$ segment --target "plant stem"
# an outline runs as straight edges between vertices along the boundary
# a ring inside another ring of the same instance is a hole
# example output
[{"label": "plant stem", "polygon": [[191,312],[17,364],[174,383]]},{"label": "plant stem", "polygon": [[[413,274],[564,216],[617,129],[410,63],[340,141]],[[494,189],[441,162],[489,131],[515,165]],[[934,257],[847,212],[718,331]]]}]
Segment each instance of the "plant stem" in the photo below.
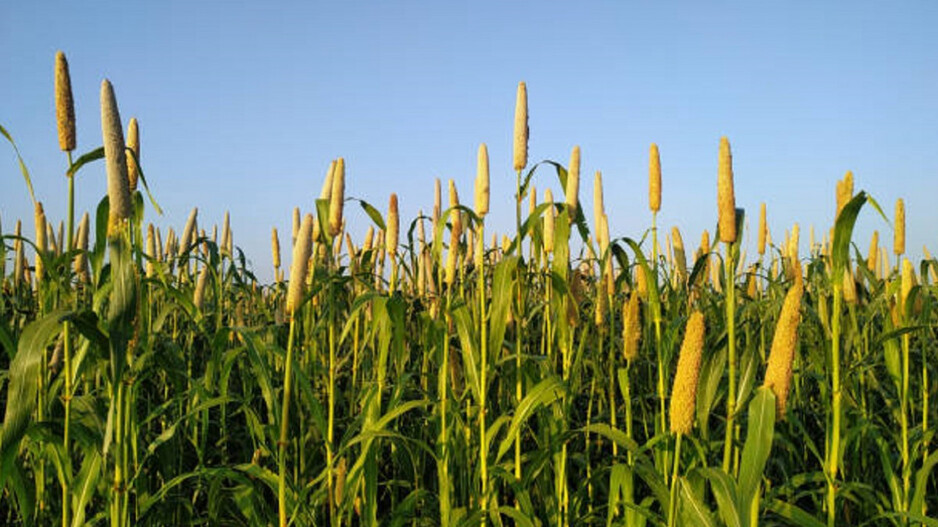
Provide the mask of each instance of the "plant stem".
[{"label": "plant stem", "polygon": [[677,434],[676,438],[675,453],[673,464],[673,470],[670,485],[670,495],[668,521],[668,527],[674,527],[676,524],[676,518],[678,510],[677,488],[679,483],[678,479],[681,448],[682,438],[683,434]]},{"label": "plant stem", "polygon": [[283,401],[281,411],[280,435],[278,443],[278,458],[279,469],[278,492],[279,527],[286,527],[288,522],[286,508],[286,454],[290,399],[292,388],[292,375],[293,349],[295,326],[295,317],[291,314],[284,372],[284,384]]},{"label": "plant stem", "polygon": [[480,361],[479,429],[480,447],[480,460],[482,525],[486,525],[488,510],[488,473],[486,432],[488,348],[487,337],[485,277],[484,270],[484,223],[480,223],[477,236],[478,242],[476,261],[478,265],[478,280],[480,339],[481,356]]},{"label": "plant stem", "polygon": [[[840,321],[842,298],[842,281],[835,278],[833,282],[833,308],[831,326],[832,339],[831,358],[832,384],[832,403],[833,423],[831,431],[830,449],[827,455],[828,466],[827,477],[827,497],[828,527],[834,527],[836,523],[836,494],[837,490],[835,482],[837,475],[840,444],[841,404],[840,359]],[[903,423],[905,418],[905,412],[903,411]],[[908,432],[904,425],[903,432]]]},{"label": "plant stem", "polygon": [[726,320],[728,335],[729,385],[727,397],[727,415],[724,444],[723,462],[722,469],[729,474],[733,450],[733,438],[737,396],[736,383],[737,356],[735,342],[735,266],[732,243],[725,243],[726,254],[724,261],[726,281],[725,288],[725,298]]}]

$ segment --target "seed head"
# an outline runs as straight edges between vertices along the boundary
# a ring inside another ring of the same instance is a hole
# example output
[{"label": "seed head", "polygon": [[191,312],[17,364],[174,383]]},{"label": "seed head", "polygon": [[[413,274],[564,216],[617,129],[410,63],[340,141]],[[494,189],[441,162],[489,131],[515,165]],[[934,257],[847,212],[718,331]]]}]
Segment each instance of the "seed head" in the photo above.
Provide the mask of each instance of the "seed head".
[{"label": "seed head", "polygon": [[765,202],[762,202],[760,208],[760,214],[758,238],[758,252],[760,256],[765,254],[768,229],[766,218],[766,206]]},{"label": "seed head", "polygon": [[705,333],[704,315],[699,311],[695,311],[690,317],[687,323],[683,342],[680,351],[678,363],[673,385],[670,404],[670,431],[675,434],[688,435],[693,428],[696,403],[697,387]]},{"label": "seed head", "polygon": [[528,115],[526,86],[524,82],[520,82],[517,91],[514,127],[514,160],[513,167],[515,171],[521,171],[526,167],[528,154],[528,139],[529,135],[528,124]]},{"label": "seed head", "polygon": [[127,149],[132,151],[136,161],[125,154],[127,158],[128,186],[131,193],[136,191],[140,174],[138,166],[138,162],[140,158],[140,147],[138,123],[136,118],[131,118],[128,124],[127,140],[126,145]]},{"label": "seed head", "polygon": [[16,238],[14,241],[14,284],[17,285],[21,283],[25,280],[26,265],[23,242],[19,239],[22,234],[22,224],[21,220],[17,220],[15,227],[14,234]]},{"label": "seed head", "polygon": [[554,249],[555,217],[556,210],[553,204],[554,203],[551,189],[549,187],[545,192],[545,203],[549,203],[551,205],[544,211],[544,250],[548,253],[552,253]]},{"label": "seed head", "polygon": [[375,231],[373,226],[369,226],[368,231],[367,231],[363,242],[362,251],[364,253],[371,250],[373,247]]},{"label": "seed head", "polygon": [[580,150],[579,146],[574,146],[572,150],[566,184],[565,193],[566,204],[569,211],[569,218],[572,223],[576,219],[577,213],[578,197],[580,173]]},{"label": "seed head", "polygon": [[647,300],[649,292],[645,269],[642,265],[636,265],[633,279],[636,292],[643,300]]},{"label": "seed head", "polygon": [[875,273],[877,266],[877,260],[879,253],[878,244],[878,240],[879,234],[877,230],[874,230],[872,235],[868,254],[866,264],[867,262],[867,267],[870,271]]},{"label": "seed head", "polygon": [[908,296],[915,282],[915,272],[912,264],[907,258],[903,258],[901,274],[900,311],[904,317],[907,310],[907,302]]},{"label": "seed head", "polygon": [[733,177],[732,158],[729,141],[726,137],[722,137],[720,142],[718,172],[718,194],[719,228],[720,241],[727,243],[732,243],[736,241],[736,214]]},{"label": "seed head", "polygon": [[451,236],[445,271],[445,275],[444,279],[446,284],[451,286],[455,282],[456,275],[461,229],[461,224],[453,220],[451,231]]},{"label": "seed head", "polygon": [[895,212],[894,250],[894,255],[901,255],[905,253],[905,210],[903,198],[899,198],[896,203]]},{"label": "seed head", "polygon": [[55,76],[55,92],[56,112],[59,144],[62,151],[73,151],[76,147],[76,129],[74,107],[71,86],[69,68],[65,55],[61,50],[56,53]]},{"label": "seed head", "polygon": [[659,212],[661,205],[661,172],[660,159],[658,147],[654,142],[650,148],[649,173],[649,207],[652,212]]},{"label": "seed head", "polygon": [[115,96],[111,83],[105,79],[101,86],[101,112],[103,140],[108,182],[109,211],[108,236],[117,235],[120,224],[131,216],[132,210],[129,188],[125,150],[125,144],[120,117]]},{"label": "seed head", "polygon": [[[458,192],[455,183],[451,178],[448,182],[449,204],[450,208],[456,207],[460,204]],[[450,212],[450,218],[453,226],[459,228],[461,233],[462,227],[462,223],[461,212],[458,210],[454,210]]]},{"label": "seed head", "polygon": [[787,407],[787,400],[792,373],[792,366],[798,338],[798,328],[801,316],[800,307],[803,290],[803,284],[802,280],[796,280],[786,296],[776,326],[765,376],[764,385],[772,390],[776,397],[777,415],[779,420],[784,419]]},{"label": "seed head", "polygon": [[843,273],[843,299],[849,304],[856,305],[858,301],[856,288],[856,284],[853,273],[849,269],[845,269]]},{"label": "seed head", "polygon": [[598,232],[600,225],[602,216],[605,214],[603,190],[602,179],[602,175],[600,171],[596,171],[594,177],[593,195],[594,215],[594,225]]},{"label": "seed head", "polygon": [[89,232],[89,213],[85,212],[83,215],[78,227],[76,239],[76,247],[79,251],[75,259],[74,266],[74,270],[80,281],[84,283],[88,282],[88,269],[87,256]]},{"label": "seed head", "polygon": [[311,214],[306,214],[303,218],[293,250],[290,279],[286,307],[286,313],[292,317],[299,307],[305,292],[305,285],[312,248],[311,238],[313,218]]},{"label": "seed head", "polygon": [[398,199],[396,192],[390,195],[387,219],[387,230],[386,245],[388,254],[392,259],[396,258],[399,241],[399,222]]},{"label": "seed head", "polygon": [[432,220],[433,222],[434,228],[438,223],[440,219],[442,211],[441,206],[441,182],[439,178],[435,178],[434,189],[434,204]]},{"label": "seed head", "polygon": [[146,269],[146,276],[151,279],[155,274],[155,264],[157,256],[155,228],[151,222],[147,229],[147,249],[146,254],[147,258]]},{"label": "seed head", "polygon": [[278,232],[275,226],[272,230],[271,244],[272,256],[273,265],[275,269],[275,271],[279,269],[281,265],[281,258],[279,238]]},{"label": "seed head", "polygon": [[674,259],[676,263],[679,280],[683,283],[685,279],[687,271],[686,266],[686,253],[685,248],[681,234],[677,226],[673,226],[671,231],[672,245],[674,255]]},{"label": "seed head", "polygon": [[345,165],[344,158],[340,157],[336,162],[335,169],[332,177],[329,214],[329,229],[331,238],[337,236],[341,230],[343,219],[344,197],[345,169]]},{"label": "seed head", "polygon": [[197,226],[197,218],[198,210],[195,206],[191,211],[184,229],[178,250],[178,256],[181,257],[185,251],[187,251],[193,242],[193,238],[196,232]]},{"label": "seed head", "polygon": [[44,263],[42,258],[48,249],[48,232],[46,216],[41,202],[36,202],[34,212],[36,236],[36,247],[37,253],[34,267],[37,283],[41,282],[44,276]]},{"label": "seed head", "polygon": [[478,148],[477,173],[475,183],[475,213],[483,218],[489,211],[490,197],[490,186],[489,163],[487,148],[484,142]]},{"label": "seed head", "polygon": [[207,280],[209,272],[209,265],[204,265],[199,274],[193,294],[193,303],[197,310],[203,307]]},{"label": "seed head", "polygon": [[226,210],[223,221],[222,236],[220,250],[221,254],[226,255],[230,257],[233,256],[232,247],[232,240],[230,224],[230,216],[229,211]]},{"label": "seed head", "polygon": [[624,310],[623,337],[623,352],[625,360],[629,362],[634,361],[638,356],[638,346],[641,334],[640,317],[640,310],[639,295],[632,293],[626,303]]}]

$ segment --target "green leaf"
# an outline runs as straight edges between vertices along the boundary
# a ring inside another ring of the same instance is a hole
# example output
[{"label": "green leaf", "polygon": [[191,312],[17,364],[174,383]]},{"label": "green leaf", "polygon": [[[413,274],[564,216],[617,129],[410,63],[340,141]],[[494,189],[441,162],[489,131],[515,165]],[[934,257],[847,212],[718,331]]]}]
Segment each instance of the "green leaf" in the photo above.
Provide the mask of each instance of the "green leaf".
[{"label": "green leaf", "polygon": [[484,388],[479,385],[480,381],[478,372],[481,361],[478,331],[474,325],[467,306],[463,303],[451,310],[451,315],[455,321],[460,341],[460,349],[463,359],[463,367],[467,382],[476,400],[480,400],[481,392]]},{"label": "green leaf", "polygon": [[[515,271],[519,261],[517,256],[503,258],[495,268],[492,291],[497,293],[492,295],[491,308],[489,312],[490,318],[490,329],[488,347],[488,351],[490,355],[500,356],[506,330],[508,312],[511,306],[512,295],[504,292],[514,291],[514,280],[517,275]],[[489,360],[490,364],[494,361]]]},{"label": "green leaf", "polygon": [[793,524],[805,527],[825,527],[824,523],[818,520],[812,515],[798,507],[782,501],[778,499],[774,499],[766,506],[769,510],[788,520]]},{"label": "green leaf", "polygon": [[37,401],[37,380],[46,349],[59,334],[62,329],[62,319],[68,311],[63,308],[50,313],[26,326],[19,340],[17,353],[9,365],[9,383],[2,430],[0,437],[0,488],[3,487],[13,468],[13,462],[19,447],[20,442],[32,417]]},{"label": "green leaf", "polygon": [[711,513],[704,503],[701,497],[695,494],[692,489],[686,478],[680,476],[677,481],[672,483],[680,485],[680,514],[684,521],[683,525],[692,525],[700,527],[717,527]]},{"label": "green leaf", "polygon": [[613,442],[625,449],[634,453],[640,452],[640,447],[634,440],[628,437],[626,433],[621,430],[612,428],[609,424],[603,423],[593,423],[581,429],[582,433],[592,433],[600,435]]},{"label": "green leaf", "polygon": [[771,451],[774,433],[776,415],[776,399],[774,394],[768,387],[760,387],[749,404],[747,437],[743,447],[738,479],[740,503],[744,507],[748,507],[755,495],[759,490],[766,462]]},{"label": "green leaf", "polygon": [[930,475],[934,467],[938,461],[938,451],[931,453],[925,461],[920,469],[916,472],[915,481],[915,489],[909,510],[913,512],[922,511],[925,497],[927,490]]},{"label": "green leaf", "polygon": [[99,483],[99,476],[101,472],[102,458],[96,449],[87,449],[86,451],[81,470],[72,489],[72,502],[71,506],[74,513],[71,526],[78,527],[85,525],[85,508],[93,496],[95,489]]},{"label": "green leaf", "polygon": [[837,218],[834,233],[832,248],[832,261],[833,265],[832,282],[833,287],[837,288],[842,287],[842,274],[849,261],[849,246],[856,219],[860,210],[867,199],[867,194],[862,190],[844,206]]},{"label": "green leaf", "polygon": [[104,147],[98,147],[98,148],[82,155],[74,161],[67,171],[65,176],[71,177],[75,175],[78,171],[81,168],[85,165],[96,160],[104,158]]},{"label": "green leaf", "polygon": [[363,200],[359,200],[355,198],[351,198],[359,202],[361,206],[367,214],[380,230],[386,230],[386,225],[381,214],[377,209],[367,202]]},{"label": "green leaf", "polygon": [[[137,158],[135,153],[130,148],[126,148],[128,159],[132,159],[137,168],[139,178],[142,183],[148,198],[158,215],[163,215],[163,211],[156,201],[149,188],[147,180]],[[103,147],[102,149],[102,156],[103,154]]]},{"label": "green leaf", "polygon": [[560,398],[565,390],[562,380],[556,376],[551,376],[542,381],[527,393],[516,409],[507,434],[500,444],[495,464],[497,464],[503,455],[512,447],[514,439],[520,429],[531,415],[542,406],[548,405]]},{"label": "green leaf", "polygon": [[700,473],[708,479],[715,498],[717,502],[719,515],[722,520],[727,527],[742,527],[742,522],[741,516],[746,512],[742,510],[742,505],[739,500],[738,488],[735,481],[727,474],[720,469],[712,468],[704,468],[699,469]]},{"label": "green leaf", "polygon": [[0,133],[9,141],[13,148],[17,158],[21,172],[26,183],[31,199],[35,205],[36,200],[29,172],[21,156],[17,146],[8,131],[0,124]]}]

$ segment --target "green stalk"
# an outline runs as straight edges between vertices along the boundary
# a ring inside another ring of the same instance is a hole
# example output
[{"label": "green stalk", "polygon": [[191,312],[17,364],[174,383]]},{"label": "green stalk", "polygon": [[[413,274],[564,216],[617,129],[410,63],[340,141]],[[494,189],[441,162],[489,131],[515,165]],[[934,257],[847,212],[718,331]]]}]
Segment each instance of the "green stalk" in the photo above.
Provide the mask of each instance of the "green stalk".
[{"label": "green stalk", "polygon": [[[833,308],[831,325],[832,339],[831,365],[832,377],[832,402],[833,424],[831,432],[830,450],[827,454],[828,467],[827,474],[827,497],[828,527],[834,527],[836,523],[836,496],[837,488],[835,482],[837,474],[840,443],[841,413],[840,350],[840,319],[842,299],[842,281],[835,278],[833,282]],[[903,436],[906,441],[903,460],[907,460],[907,425],[905,421],[905,397],[902,401]],[[906,380],[903,386],[907,386]]]},{"label": "green stalk", "polygon": [[290,399],[292,390],[292,378],[293,348],[295,328],[295,317],[291,313],[284,373],[284,388],[281,415],[281,424],[278,445],[278,463],[279,467],[278,492],[278,501],[279,523],[280,527],[286,527],[288,522],[286,507],[286,454]]},{"label": "green stalk", "polygon": [[[73,465],[70,450],[70,432],[72,385],[71,343],[70,324],[66,321],[63,328],[64,334],[63,358],[64,362],[64,389],[63,400],[64,404],[63,443],[63,448],[65,455],[65,476],[62,480],[62,527],[69,527],[70,497],[69,483]],[[72,250],[74,243],[74,175],[68,175],[67,221],[67,242],[64,252]],[[67,151],[67,157],[69,169],[73,166],[71,151]]]},{"label": "green stalk", "polygon": [[[928,419],[929,405],[929,389],[927,361],[927,350],[928,346],[922,345],[922,446],[922,458],[923,466],[929,455],[929,448],[930,442],[928,433],[929,427]],[[923,499],[921,510],[917,511],[924,517],[927,511],[927,505]],[[923,282],[926,282],[926,275],[923,273]]]},{"label": "green stalk", "polygon": [[328,339],[329,337],[328,392],[328,416],[326,450],[327,476],[327,486],[329,494],[329,499],[330,519],[335,526],[338,520],[335,509],[333,471],[335,415],[335,383],[337,366],[336,361],[335,320],[334,310],[330,318]]},{"label": "green stalk", "polygon": [[[902,382],[900,398],[901,424],[901,444],[903,495],[902,512],[909,512],[911,465],[911,461],[909,445],[909,429],[910,367],[910,335],[906,332],[902,337]],[[909,520],[905,519],[902,523],[907,524]]]},{"label": "green stalk", "polygon": [[[439,487],[440,525],[446,527],[450,525],[451,506],[450,499],[449,455],[447,417],[447,389],[448,383],[447,376],[449,352],[449,342],[448,325],[445,325],[442,352],[439,368],[438,390],[440,399],[440,423],[441,423],[439,440],[440,450],[440,458],[438,471]],[[452,291],[447,290],[446,318],[448,319],[450,314]]]},{"label": "green stalk", "polygon": [[676,518],[678,511],[678,504],[677,493],[679,468],[681,448],[682,438],[683,434],[676,434],[675,456],[673,462],[673,470],[670,485],[670,494],[668,520],[668,527],[674,527],[676,524]]},{"label": "green stalk", "polygon": [[[668,429],[666,406],[666,383],[665,379],[667,367],[664,360],[661,339],[661,314],[660,305],[657,301],[651,304],[652,315],[655,331],[655,342],[657,362],[657,386],[659,405],[659,433],[666,433]],[[654,281],[657,288],[657,212],[652,211],[652,220],[653,246],[652,248]],[[660,469],[667,484],[668,480],[668,453],[666,449],[660,453]]]},{"label": "green stalk", "polygon": [[[617,430],[617,418],[615,388],[616,383],[615,372],[615,345],[611,342],[609,348],[608,366],[609,388],[610,422],[610,426],[614,431]],[[609,310],[610,328],[614,323],[614,309],[612,301],[613,297],[609,294]],[[613,441],[612,446],[613,457],[618,457],[618,444]],[[603,343],[602,332],[602,328],[600,328],[600,356],[602,356],[602,347]],[[609,333],[614,334],[614,332]]]},{"label": "green stalk", "polygon": [[123,493],[123,462],[122,458],[123,428],[124,421],[123,416],[124,409],[123,398],[124,391],[122,382],[118,379],[112,387],[116,392],[112,401],[116,401],[115,408],[117,413],[115,420],[115,437],[113,446],[115,453],[115,464],[112,490],[113,496],[111,502],[111,527],[119,527],[122,525],[121,518],[121,512],[122,508],[121,504]]},{"label": "green stalk", "polygon": [[[515,319],[515,333],[516,369],[515,388],[516,404],[520,405],[523,397],[522,382],[522,330],[523,292],[522,287],[523,273],[522,266],[518,264],[517,291],[517,315]],[[521,203],[523,198],[521,194],[521,184],[522,170],[517,170],[516,187],[516,220],[518,253],[520,258],[522,251],[521,210]],[[514,475],[517,482],[521,481],[522,474],[521,469],[521,459],[520,426],[515,436],[514,449]]]},{"label": "green stalk", "polygon": [[488,350],[486,312],[486,297],[484,269],[484,223],[480,223],[478,230],[478,244],[476,261],[478,262],[478,289],[480,313],[479,317],[480,325],[481,362],[480,369],[479,433],[480,441],[480,460],[482,525],[487,524],[488,502],[488,491],[489,485],[488,478],[486,428],[487,396],[487,360]]},{"label": "green stalk", "polygon": [[[625,403],[626,435],[630,440],[633,439],[632,412],[632,406],[630,380],[631,360],[626,362],[625,372],[624,401]],[[633,473],[629,470],[626,477],[625,500],[626,505],[634,505]],[[636,524],[635,512],[632,507],[628,507],[625,512],[626,516],[626,526],[631,527]],[[630,467],[634,465],[633,453],[630,449],[626,451],[627,461]]]},{"label": "green stalk", "polygon": [[737,396],[736,385],[736,379],[737,359],[735,341],[735,266],[732,243],[725,243],[726,254],[724,262],[726,279],[725,290],[726,320],[728,332],[729,385],[727,397],[727,417],[724,442],[723,462],[722,467],[724,471],[729,474],[733,450],[733,438]]}]

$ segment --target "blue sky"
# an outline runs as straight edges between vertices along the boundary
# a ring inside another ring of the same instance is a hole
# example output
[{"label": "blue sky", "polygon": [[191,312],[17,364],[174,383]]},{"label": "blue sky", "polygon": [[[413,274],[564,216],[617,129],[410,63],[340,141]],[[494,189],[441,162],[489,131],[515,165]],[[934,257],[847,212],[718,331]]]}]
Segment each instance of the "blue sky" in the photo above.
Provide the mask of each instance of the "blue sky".
[{"label": "blue sky", "polygon": [[[101,145],[98,91],[103,77],[114,84],[123,121],[135,115],[140,122],[143,168],[166,215],[146,219],[180,231],[191,207],[199,206],[200,226],[221,223],[225,209],[231,210],[235,245],[243,247],[260,277],[270,278],[270,227],[277,226],[288,245],[292,208],[311,210],[330,160],[343,155],[347,166],[346,193],[386,210],[389,193],[398,192],[403,217],[432,209],[434,177],[455,179],[465,202],[471,199],[477,144],[487,142],[492,166],[493,204],[487,231],[510,232],[514,222],[511,138],[516,84],[527,82],[530,108],[530,159],[566,162],[575,144],[583,150],[581,202],[591,208],[593,171],[602,170],[612,235],[639,237],[651,223],[646,200],[649,143],[659,143],[663,169],[662,230],[678,224],[688,246],[695,247],[704,227],[713,231],[716,220],[716,171],[719,137],[726,134],[733,146],[737,205],[746,208],[754,231],[760,202],[766,201],[774,241],[799,221],[804,255],[811,224],[820,236],[832,225],[835,181],[852,169],[858,189],[870,191],[891,218],[896,198],[906,199],[909,253],[920,256],[922,244],[938,250],[938,176],[938,2],[786,2],[768,6],[750,2],[612,2],[573,4],[566,2],[323,2],[319,3],[170,2],[6,2],[0,8],[0,122],[16,138],[48,215],[57,222],[65,213],[65,159],[57,147],[53,95],[54,53],[61,48],[69,59],[76,104],[79,154]],[[11,147],[0,144],[0,216],[7,232],[18,217],[32,230],[32,210]],[[92,210],[105,191],[104,165],[100,162],[79,174],[78,210]],[[891,228],[870,209],[863,210],[854,241],[865,251],[873,228],[891,249]],[[359,242],[369,219],[350,203],[350,230]],[[554,174],[545,170],[536,178],[539,194],[549,185],[561,196]]]}]

